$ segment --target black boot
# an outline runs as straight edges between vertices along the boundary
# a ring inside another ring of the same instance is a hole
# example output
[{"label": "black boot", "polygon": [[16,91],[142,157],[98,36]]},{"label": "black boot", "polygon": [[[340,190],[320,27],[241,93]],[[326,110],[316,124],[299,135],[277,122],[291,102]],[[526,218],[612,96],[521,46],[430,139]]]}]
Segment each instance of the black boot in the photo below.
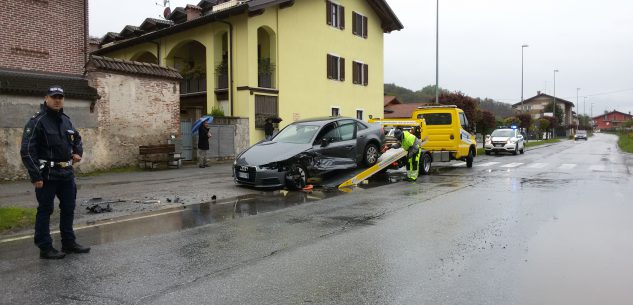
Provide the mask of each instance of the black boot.
[{"label": "black boot", "polygon": [[72,243],[74,244],[66,245],[62,246],[62,251],[66,253],[87,253],[90,251],[90,247],[85,247],[77,243]]},{"label": "black boot", "polygon": [[52,248],[45,249],[41,249],[40,252],[40,258],[43,259],[61,259],[65,257],[65,254],[58,251],[54,248],[50,247]]}]

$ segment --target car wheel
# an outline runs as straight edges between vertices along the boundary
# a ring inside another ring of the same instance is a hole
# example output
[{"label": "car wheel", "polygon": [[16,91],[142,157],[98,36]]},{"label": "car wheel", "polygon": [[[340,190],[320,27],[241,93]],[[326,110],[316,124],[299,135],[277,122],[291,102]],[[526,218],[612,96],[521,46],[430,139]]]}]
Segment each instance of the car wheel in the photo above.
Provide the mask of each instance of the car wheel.
[{"label": "car wheel", "polygon": [[474,159],[474,154],[472,148],[471,150],[470,148],[469,153],[466,159],[466,164],[468,168],[472,168]]},{"label": "car wheel", "polygon": [[370,144],[367,144],[364,150],[363,159],[365,166],[369,167],[373,166],[377,162],[379,155],[378,147],[374,144],[372,143],[368,143]]},{"label": "car wheel", "polygon": [[304,188],[307,184],[308,175],[306,170],[303,166],[299,165],[292,165],[288,171],[286,175],[286,186],[290,189],[295,190],[299,190]]},{"label": "car wheel", "polygon": [[432,160],[430,155],[425,153],[425,154],[422,155],[421,158],[419,166],[419,174],[422,175],[428,175],[430,171],[431,167]]},{"label": "car wheel", "polygon": [[523,146],[520,150],[520,154],[524,154],[524,148]]}]

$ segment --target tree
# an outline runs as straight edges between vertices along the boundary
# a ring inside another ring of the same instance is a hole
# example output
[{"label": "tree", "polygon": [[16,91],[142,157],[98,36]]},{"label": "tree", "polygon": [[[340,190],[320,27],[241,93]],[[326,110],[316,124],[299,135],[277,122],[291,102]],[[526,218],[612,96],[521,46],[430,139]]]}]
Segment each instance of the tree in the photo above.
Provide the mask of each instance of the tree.
[{"label": "tree", "polygon": [[455,105],[459,108],[463,110],[469,122],[476,122],[476,111],[478,107],[478,103],[477,100],[464,94],[464,93],[458,91],[454,92],[442,92],[439,97],[439,103],[445,105]]},{"label": "tree", "polygon": [[532,124],[532,117],[531,115],[526,113],[521,113],[523,114],[518,114],[516,117],[519,119],[520,123],[519,122],[519,127],[528,130]]},{"label": "tree", "polygon": [[520,120],[515,116],[510,116],[512,117],[506,117],[508,118],[504,119],[504,125],[508,127],[513,126],[511,125],[517,126],[520,124]]},{"label": "tree", "polygon": [[[560,107],[560,103],[557,103],[556,106],[555,117],[557,118],[557,122],[563,122],[563,114],[564,110]],[[553,104],[555,103],[551,102],[549,104],[545,106],[544,111],[545,112],[553,112],[554,106],[553,108]],[[555,127],[553,128],[558,127],[557,123]]]},{"label": "tree", "polygon": [[483,134],[490,134],[496,127],[496,119],[493,113],[489,111],[485,110],[478,110],[480,114],[478,117],[477,125],[478,131],[479,131]]},{"label": "tree", "polygon": [[545,118],[540,118],[535,122],[535,126],[534,126],[538,133],[537,138],[538,139],[542,133],[548,131],[550,126],[550,120],[549,120]]}]

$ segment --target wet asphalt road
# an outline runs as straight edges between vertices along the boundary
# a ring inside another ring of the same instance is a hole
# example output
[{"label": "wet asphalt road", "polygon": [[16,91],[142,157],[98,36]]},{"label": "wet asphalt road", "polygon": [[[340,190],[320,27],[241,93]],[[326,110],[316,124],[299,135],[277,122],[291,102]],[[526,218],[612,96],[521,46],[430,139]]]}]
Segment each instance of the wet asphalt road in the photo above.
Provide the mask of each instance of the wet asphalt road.
[{"label": "wet asphalt road", "polygon": [[[429,304],[630,304],[633,294],[629,286],[633,279],[633,204],[632,156],[618,152],[614,136],[599,134],[586,142],[571,141],[527,151],[525,155],[479,156],[472,170],[453,162],[434,175],[422,177],[415,183],[396,183],[356,190],[350,194],[274,194],[293,200],[257,198],[239,202],[194,206],[157,216],[110,224],[79,232],[79,238],[96,243],[90,255],[72,255],[60,261],[41,261],[33,247],[22,242],[0,244],[0,304]],[[263,213],[271,204],[284,207]]]}]

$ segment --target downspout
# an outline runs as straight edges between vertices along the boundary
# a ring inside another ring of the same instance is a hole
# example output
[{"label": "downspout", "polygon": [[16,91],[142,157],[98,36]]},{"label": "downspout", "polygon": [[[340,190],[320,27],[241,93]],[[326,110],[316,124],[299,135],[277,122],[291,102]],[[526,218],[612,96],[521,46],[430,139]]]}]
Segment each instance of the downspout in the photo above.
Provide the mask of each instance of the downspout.
[{"label": "downspout", "polygon": [[231,23],[221,20],[216,20],[229,26],[229,39],[228,43],[229,51],[228,58],[229,56],[229,80],[228,78],[229,86],[229,94],[230,112],[231,112],[230,116],[233,116],[234,111],[233,98],[233,55],[232,57],[233,50],[232,41],[233,43],[232,35],[233,31],[233,27]]},{"label": "downspout", "polygon": [[160,47],[160,43],[152,40],[147,42],[152,43],[156,45],[157,63],[160,67],[161,65],[161,58]]},{"label": "downspout", "polygon": [[88,61],[88,41],[89,31],[88,16],[87,18],[88,12],[88,0],[84,0],[84,15],[83,13],[84,28],[84,68]]}]

